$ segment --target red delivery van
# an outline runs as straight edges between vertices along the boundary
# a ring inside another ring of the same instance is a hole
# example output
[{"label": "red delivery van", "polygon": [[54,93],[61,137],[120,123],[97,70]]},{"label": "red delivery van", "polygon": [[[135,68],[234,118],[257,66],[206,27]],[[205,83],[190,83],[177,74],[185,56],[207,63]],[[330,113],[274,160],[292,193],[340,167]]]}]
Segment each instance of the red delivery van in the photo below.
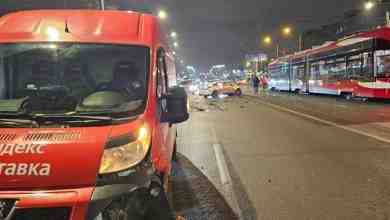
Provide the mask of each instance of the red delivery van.
[{"label": "red delivery van", "polygon": [[188,120],[187,96],[184,90],[175,86],[175,65],[157,18],[151,15],[131,12],[88,10],[39,10],[11,13],[0,18],[0,220],[36,219],[43,220],[82,220],[131,219],[131,213],[138,215],[147,213],[145,196],[163,194],[171,169],[171,161],[175,152],[176,124]]}]

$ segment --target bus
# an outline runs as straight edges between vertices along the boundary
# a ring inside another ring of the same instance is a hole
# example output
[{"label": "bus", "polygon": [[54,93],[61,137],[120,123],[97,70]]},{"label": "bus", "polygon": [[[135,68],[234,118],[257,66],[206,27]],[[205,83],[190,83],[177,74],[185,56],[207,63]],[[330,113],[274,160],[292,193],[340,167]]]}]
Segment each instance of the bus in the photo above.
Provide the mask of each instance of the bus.
[{"label": "bus", "polygon": [[0,219],[83,220],[135,219],[140,216],[149,215],[150,219],[156,219],[156,215],[164,219],[170,219],[169,206],[165,194],[176,149],[176,124],[189,119],[187,97],[183,88],[176,87],[175,61],[157,17],[132,11],[98,10],[35,10],[11,13],[0,18]]},{"label": "bus", "polygon": [[278,58],[269,64],[269,88],[273,90],[319,94],[342,96],[348,99],[355,97],[375,99],[390,99],[390,27],[381,27],[371,31],[357,33],[339,40],[332,42],[327,42],[320,46]]}]

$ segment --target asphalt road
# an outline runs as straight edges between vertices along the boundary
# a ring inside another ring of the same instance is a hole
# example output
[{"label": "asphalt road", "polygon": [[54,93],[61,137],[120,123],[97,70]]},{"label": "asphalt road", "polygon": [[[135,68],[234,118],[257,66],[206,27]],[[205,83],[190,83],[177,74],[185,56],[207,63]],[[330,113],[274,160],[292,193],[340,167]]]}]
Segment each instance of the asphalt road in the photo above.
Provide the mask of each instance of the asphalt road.
[{"label": "asphalt road", "polygon": [[[193,98],[191,121],[182,125],[179,132],[179,151],[192,161],[210,180],[225,197],[230,205],[242,219],[381,219],[390,219],[390,144],[379,140],[381,138],[386,139],[386,133],[390,133],[390,127],[386,128],[388,115],[384,114],[390,110],[390,106],[382,103],[349,103],[331,98],[302,97],[274,94],[268,94],[261,97],[226,98],[219,100],[205,100],[198,98]],[[383,126],[377,130],[369,126]],[[364,133],[355,132],[360,130]]]}]

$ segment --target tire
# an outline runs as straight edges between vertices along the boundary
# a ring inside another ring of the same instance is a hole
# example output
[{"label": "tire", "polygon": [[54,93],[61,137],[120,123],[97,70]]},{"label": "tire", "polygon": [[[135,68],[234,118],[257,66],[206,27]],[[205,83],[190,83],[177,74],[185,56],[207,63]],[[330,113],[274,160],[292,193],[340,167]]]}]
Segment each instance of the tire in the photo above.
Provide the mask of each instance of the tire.
[{"label": "tire", "polygon": [[157,196],[152,196],[152,197],[149,201],[149,208],[146,213],[146,214],[143,219],[144,220],[174,220],[173,212],[170,206],[167,195],[164,188],[160,187],[162,186],[155,185],[156,189],[160,191],[159,195]]},{"label": "tire", "polygon": [[352,93],[342,93],[342,96],[345,100],[350,101],[354,98],[352,97],[354,97]]},{"label": "tire", "polygon": [[[173,211],[171,208],[166,194],[160,183],[152,182],[150,188],[143,188],[138,190],[134,192],[130,195],[113,201],[106,209],[103,213],[102,213],[95,219],[102,220],[169,220],[174,220]],[[151,192],[152,187],[155,193],[153,196]]]},{"label": "tire", "polygon": [[240,97],[242,94],[242,93],[241,89],[237,89],[235,92],[235,96],[236,96]]}]

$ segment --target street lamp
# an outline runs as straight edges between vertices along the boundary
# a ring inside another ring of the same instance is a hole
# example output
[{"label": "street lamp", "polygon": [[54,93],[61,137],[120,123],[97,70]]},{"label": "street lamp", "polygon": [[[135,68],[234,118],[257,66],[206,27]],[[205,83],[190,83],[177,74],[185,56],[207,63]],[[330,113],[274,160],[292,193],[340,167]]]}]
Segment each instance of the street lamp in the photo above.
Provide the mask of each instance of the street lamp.
[{"label": "street lamp", "polygon": [[288,27],[284,27],[282,30],[283,35],[287,37],[291,35],[292,31],[292,28],[287,26]]},{"label": "street lamp", "polygon": [[173,46],[176,48],[180,45],[176,42],[174,42]]},{"label": "street lamp", "polygon": [[[267,46],[271,45],[272,43],[272,37],[270,36],[265,36],[263,39],[263,43]],[[279,57],[279,45],[277,42],[276,47],[276,57]]]},{"label": "street lamp", "polygon": [[265,36],[263,40],[264,44],[269,45],[272,43],[272,38],[270,36],[266,36],[266,38]]},{"label": "street lamp", "polygon": [[375,3],[371,1],[366,1],[368,2],[365,2],[364,6],[365,10],[369,11],[374,8],[375,4]]},{"label": "street lamp", "polygon": [[[364,8],[366,11],[370,11],[378,4],[376,3],[383,5],[387,5],[390,3],[386,2],[381,2],[383,1],[376,2],[372,1],[368,1],[364,3]],[[385,17],[386,25],[390,25],[390,14],[389,10],[386,10]]]},{"label": "street lamp", "polygon": [[161,9],[158,13],[158,17],[162,20],[166,20],[168,16],[166,11],[162,10]]},{"label": "street lamp", "polygon": [[173,38],[176,38],[177,37],[177,33],[175,32],[171,32],[170,36]]},{"label": "street lamp", "polygon": [[[291,35],[293,31],[291,27],[287,26],[282,29],[282,34],[286,37],[292,36]],[[299,33],[298,36],[298,49],[300,52],[303,48],[303,38],[302,33]]]}]

